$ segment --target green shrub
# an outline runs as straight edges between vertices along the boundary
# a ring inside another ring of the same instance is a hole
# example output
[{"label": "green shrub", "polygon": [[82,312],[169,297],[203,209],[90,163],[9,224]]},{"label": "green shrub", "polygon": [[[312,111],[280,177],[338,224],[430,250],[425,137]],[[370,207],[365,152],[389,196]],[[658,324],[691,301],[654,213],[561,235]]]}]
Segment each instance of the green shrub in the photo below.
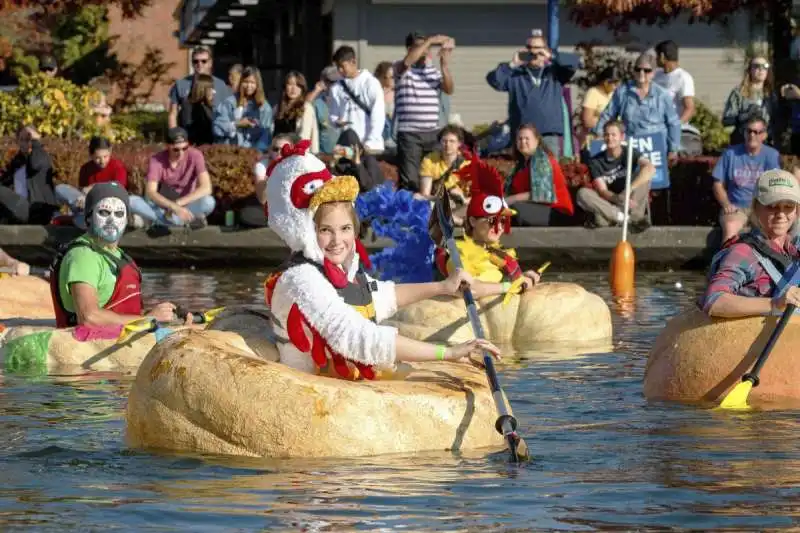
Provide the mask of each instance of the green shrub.
[{"label": "green shrub", "polygon": [[102,128],[95,125],[92,107],[102,96],[100,92],[88,86],[78,86],[63,78],[49,77],[43,74],[20,76],[18,88],[10,92],[0,92],[0,135],[14,135],[21,125],[34,125],[43,136],[51,137],[88,139],[93,135],[102,134],[118,141],[126,141],[136,137],[136,132],[122,126],[107,128]]},{"label": "green shrub", "polygon": [[167,112],[139,111],[129,111],[131,112],[117,113],[112,116],[112,124],[116,127],[123,127],[136,132],[138,137],[149,142],[164,142],[167,128]]},{"label": "green shrub", "polygon": [[694,126],[701,132],[703,145],[703,150],[704,154],[719,154],[724,148],[728,146],[730,137],[730,128],[726,128],[722,123],[721,118],[700,100],[695,97],[695,113],[689,123]]}]

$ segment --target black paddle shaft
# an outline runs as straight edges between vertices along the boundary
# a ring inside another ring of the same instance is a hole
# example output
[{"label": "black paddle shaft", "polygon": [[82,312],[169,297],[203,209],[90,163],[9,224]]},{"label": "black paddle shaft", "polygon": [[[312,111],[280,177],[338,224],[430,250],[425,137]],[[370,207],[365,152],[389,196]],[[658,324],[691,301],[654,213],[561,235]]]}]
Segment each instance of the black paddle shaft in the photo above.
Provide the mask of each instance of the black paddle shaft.
[{"label": "black paddle shaft", "polygon": [[[518,462],[517,446],[518,438],[516,431],[518,424],[517,420],[510,412],[503,392],[500,386],[493,360],[492,355],[484,350],[483,359],[486,373],[498,414],[498,418],[495,427],[507,440],[514,460]],[[463,269],[459,253],[453,235],[452,225],[447,215],[449,200],[446,194],[437,199],[436,206],[440,228],[453,264],[458,269]],[[462,291],[473,332],[476,338],[484,339],[485,335],[478,314],[473,294],[469,288],[463,288]]]},{"label": "black paddle shaft", "polygon": [[751,381],[754,387],[759,386],[759,374],[768,357],[786,325],[787,325],[795,311],[796,306],[790,303],[784,311],[778,323],[771,334],[764,348],[750,371],[742,376],[742,381]]}]

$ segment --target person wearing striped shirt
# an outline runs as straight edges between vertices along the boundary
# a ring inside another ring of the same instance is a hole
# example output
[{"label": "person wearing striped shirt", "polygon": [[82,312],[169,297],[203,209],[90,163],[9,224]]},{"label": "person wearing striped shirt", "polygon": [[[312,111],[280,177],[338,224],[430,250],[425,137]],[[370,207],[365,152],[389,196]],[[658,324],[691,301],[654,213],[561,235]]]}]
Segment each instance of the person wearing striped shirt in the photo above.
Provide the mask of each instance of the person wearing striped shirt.
[{"label": "person wearing striped shirt", "polygon": [[[444,35],[437,35],[426,37],[417,33],[411,33],[406,38],[407,53],[404,59],[394,63],[395,81],[395,121],[397,133],[397,150],[399,187],[418,193],[420,184],[419,168],[423,157],[436,149],[439,126],[441,93],[452,94],[454,87],[453,77],[449,69],[450,57],[455,46],[454,39]],[[441,46],[439,55],[440,69],[433,64],[430,48],[435,45]]]}]

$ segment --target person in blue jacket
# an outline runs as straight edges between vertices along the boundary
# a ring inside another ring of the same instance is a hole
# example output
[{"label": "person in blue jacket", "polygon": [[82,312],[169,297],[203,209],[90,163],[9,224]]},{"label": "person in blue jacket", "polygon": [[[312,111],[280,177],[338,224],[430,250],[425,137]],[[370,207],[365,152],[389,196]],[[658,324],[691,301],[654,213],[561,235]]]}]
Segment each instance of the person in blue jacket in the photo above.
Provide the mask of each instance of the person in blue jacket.
[{"label": "person in blue jacket", "polygon": [[532,123],[541,134],[544,142],[556,158],[561,157],[564,137],[566,133],[562,112],[564,85],[571,80],[579,66],[579,58],[575,56],[560,57],[558,52],[549,49],[544,38],[539,32],[527,39],[526,47],[515,52],[511,62],[499,64],[497,68],[487,74],[487,83],[496,90],[509,93],[508,112],[510,131],[510,138],[514,138],[517,130],[521,124]]}]

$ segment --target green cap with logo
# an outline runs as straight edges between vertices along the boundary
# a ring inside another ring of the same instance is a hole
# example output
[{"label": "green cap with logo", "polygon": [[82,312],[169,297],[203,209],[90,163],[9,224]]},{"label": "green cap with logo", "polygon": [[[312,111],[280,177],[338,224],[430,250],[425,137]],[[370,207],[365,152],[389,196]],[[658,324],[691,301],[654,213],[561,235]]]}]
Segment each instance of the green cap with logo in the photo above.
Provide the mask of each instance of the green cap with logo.
[{"label": "green cap with logo", "polygon": [[779,169],[774,169],[764,172],[758,179],[756,191],[756,198],[759,203],[766,206],[772,205],[782,201],[792,202],[800,204],[800,184],[793,174],[785,170]]}]

